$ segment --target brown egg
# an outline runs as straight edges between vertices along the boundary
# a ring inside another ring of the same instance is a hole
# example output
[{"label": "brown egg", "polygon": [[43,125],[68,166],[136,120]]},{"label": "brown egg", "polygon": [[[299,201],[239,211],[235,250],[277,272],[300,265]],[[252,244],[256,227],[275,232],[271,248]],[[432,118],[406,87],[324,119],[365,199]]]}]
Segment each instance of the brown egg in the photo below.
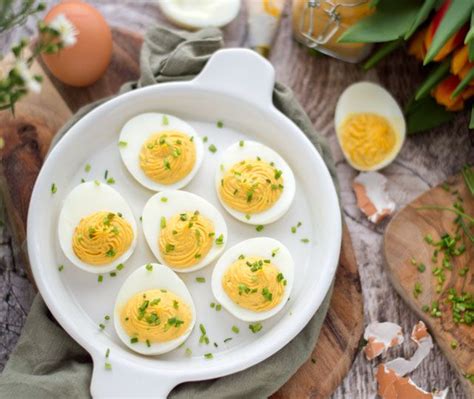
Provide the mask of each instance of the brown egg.
[{"label": "brown egg", "polygon": [[42,59],[52,74],[61,81],[69,85],[79,87],[91,85],[103,75],[109,65],[112,53],[112,36],[110,28],[101,14],[93,6],[78,0],[62,2],[51,9],[44,19],[46,23],[51,22],[58,14],[64,14],[78,30],[77,41],[73,46],[61,49],[57,54],[43,54]]}]

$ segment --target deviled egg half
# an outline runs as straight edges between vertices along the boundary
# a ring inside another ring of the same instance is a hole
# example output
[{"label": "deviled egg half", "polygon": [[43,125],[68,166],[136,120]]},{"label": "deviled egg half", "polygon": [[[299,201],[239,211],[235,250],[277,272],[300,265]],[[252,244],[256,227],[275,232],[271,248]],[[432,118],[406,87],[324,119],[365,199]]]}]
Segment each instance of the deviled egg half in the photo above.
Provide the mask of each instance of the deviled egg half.
[{"label": "deviled egg half", "polygon": [[212,292],[216,299],[227,310],[237,318],[247,322],[264,320],[273,316],[281,310],[288,300],[292,289],[294,278],[294,263],[291,255],[287,248],[277,240],[266,237],[260,237],[243,241],[227,250],[221,257],[214,268],[212,276]]},{"label": "deviled egg half", "polygon": [[369,82],[359,82],[349,86],[341,95],[336,106],[335,115],[335,125],[338,142],[347,161],[355,169],[361,171],[373,171],[381,169],[393,161],[400,151],[406,136],[406,125],[402,110],[393,97],[388,91],[379,85]]},{"label": "deviled egg half", "polygon": [[196,132],[188,123],[174,116],[158,113],[145,113],[136,116],[131,119],[123,126],[118,143],[122,159],[127,169],[138,182],[149,189],[156,191],[161,191],[167,189],[179,189],[188,184],[196,174],[202,162],[204,154],[202,141]]},{"label": "deviled egg half", "polygon": [[143,231],[147,242],[155,257],[163,264],[178,272],[191,272],[203,268],[216,258],[224,249],[227,238],[227,228],[224,218],[214,206],[199,196],[188,192],[175,190],[177,191],[165,191],[156,194],[149,199],[144,208],[142,218]]},{"label": "deviled egg half", "polygon": [[227,148],[221,156],[220,164],[216,173],[215,184],[218,197],[223,207],[234,217],[243,222],[256,225],[272,223],[284,215],[289,208],[294,198],[296,185],[292,170],[281,156],[273,150],[263,144],[252,141],[240,141]]},{"label": "deviled egg half", "polygon": [[132,350],[145,355],[159,355],[173,350],[186,340],[194,327],[196,316],[195,307],[191,296],[185,284],[173,271],[162,265],[155,263],[150,263],[137,269],[126,279],[118,293],[114,309],[114,325],[119,338]]},{"label": "deviled egg half", "polygon": [[132,211],[123,197],[114,188],[96,181],[82,183],[77,186],[68,194],[63,203],[59,218],[58,229],[58,234],[60,246],[66,257],[76,266],[86,271],[94,273],[102,273],[110,271],[119,264],[125,262],[131,255],[136,247],[137,239],[137,232],[136,223]]}]

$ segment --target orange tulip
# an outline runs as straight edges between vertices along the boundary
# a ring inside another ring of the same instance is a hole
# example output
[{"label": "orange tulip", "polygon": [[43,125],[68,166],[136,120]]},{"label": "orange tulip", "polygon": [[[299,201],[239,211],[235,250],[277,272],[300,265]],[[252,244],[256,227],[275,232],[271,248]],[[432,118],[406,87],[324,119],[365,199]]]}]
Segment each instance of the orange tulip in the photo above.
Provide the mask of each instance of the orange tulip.
[{"label": "orange tulip", "polygon": [[417,31],[410,42],[408,49],[408,53],[413,56],[417,59],[421,61],[423,61],[425,57],[426,53],[426,48],[424,42],[424,41],[428,28],[425,28],[421,30]]},{"label": "orange tulip", "polygon": [[465,66],[468,62],[468,48],[465,44],[463,47],[455,51],[455,52],[451,61],[451,72],[455,75],[459,75],[461,71]]},{"label": "orange tulip", "polygon": [[442,81],[433,89],[432,94],[438,104],[445,106],[447,110],[452,111],[458,111],[463,109],[464,103],[464,99],[462,95],[457,96],[454,99],[450,97],[452,93],[456,88],[460,82],[459,77],[454,75],[450,75]]}]

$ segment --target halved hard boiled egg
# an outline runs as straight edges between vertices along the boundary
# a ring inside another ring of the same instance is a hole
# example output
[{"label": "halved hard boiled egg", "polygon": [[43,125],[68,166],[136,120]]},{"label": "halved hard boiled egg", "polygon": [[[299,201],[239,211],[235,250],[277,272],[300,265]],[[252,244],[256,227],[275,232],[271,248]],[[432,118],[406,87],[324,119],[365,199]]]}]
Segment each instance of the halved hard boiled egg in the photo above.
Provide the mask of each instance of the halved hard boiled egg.
[{"label": "halved hard boiled egg", "polygon": [[150,248],[157,259],[163,264],[178,272],[191,272],[203,268],[215,259],[224,249],[227,239],[227,227],[223,217],[215,207],[204,199],[194,194],[183,191],[164,191],[151,197],[144,207],[142,218],[142,224],[145,237]]},{"label": "halved hard boiled egg", "polygon": [[284,215],[289,208],[294,198],[296,185],[292,170],[281,156],[273,150],[263,144],[252,141],[241,141],[232,145],[223,152],[220,161],[220,165],[216,173],[215,184],[218,197],[223,207],[234,217],[243,222],[256,225],[272,223]]},{"label": "halved hard boiled egg", "polygon": [[188,123],[174,116],[158,113],[144,113],[134,117],[127,122],[122,129],[118,143],[122,159],[126,167],[135,179],[144,186],[155,191],[161,191],[167,189],[179,189],[188,184],[196,174],[202,162],[204,154],[202,141],[196,132]]},{"label": "halved hard boiled egg", "polygon": [[227,250],[219,259],[213,271],[212,278],[212,292],[216,299],[227,310],[236,317],[244,321],[260,321],[272,317],[282,309],[288,300],[292,289],[294,278],[294,262],[289,250],[281,243],[274,239],[266,237],[258,237],[241,242]]},{"label": "halved hard boiled egg", "polygon": [[406,131],[406,125],[402,110],[389,92],[377,84],[366,82],[359,82],[350,86],[343,92],[338,101],[335,113],[335,126],[338,140],[345,158],[352,167],[360,171],[372,171],[380,169],[388,165],[398,154],[405,139]]},{"label": "halved hard boiled egg", "polygon": [[83,183],[77,186],[68,194],[63,203],[59,218],[58,229],[59,242],[62,250],[68,259],[76,266],[86,271],[94,273],[102,273],[110,271],[119,264],[125,262],[131,255],[136,247],[137,237],[136,223],[132,211],[123,197],[114,188],[96,181]]},{"label": "halved hard boiled egg", "polygon": [[159,4],[163,13],[173,22],[178,25],[186,28],[197,29],[211,26],[216,27],[221,27],[232,21],[238,14],[240,7],[240,0],[159,0]]},{"label": "halved hard boiled egg", "polygon": [[168,352],[176,348],[188,338],[194,326],[196,318],[195,307],[191,296],[185,284],[173,271],[162,265],[155,263],[150,263],[137,269],[126,279],[118,293],[114,309],[114,325],[118,335],[125,345],[134,351],[146,355],[156,355]]}]

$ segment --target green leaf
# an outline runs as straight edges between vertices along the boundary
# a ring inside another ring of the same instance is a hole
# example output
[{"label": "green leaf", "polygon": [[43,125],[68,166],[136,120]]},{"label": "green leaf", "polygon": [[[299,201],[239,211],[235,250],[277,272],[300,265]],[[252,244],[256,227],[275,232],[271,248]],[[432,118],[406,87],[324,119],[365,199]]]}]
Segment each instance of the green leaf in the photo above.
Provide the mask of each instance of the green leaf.
[{"label": "green leaf", "polygon": [[473,4],[471,0],[452,0],[436,31],[429,49],[428,50],[424,60],[425,65],[434,59],[434,58],[446,43],[467,21],[471,15]]},{"label": "green leaf", "polygon": [[451,57],[448,58],[441,63],[436,66],[421,85],[416,92],[415,96],[415,100],[419,100],[424,97],[428,95],[433,88],[448,74],[450,69]]},{"label": "green leaf", "polygon": [[413,23],[411,27],[405,34],[404,39],[407,41],[418,28],[427,18],[433,9],[435,8],[437,0],[425,0],[422,6],[419,10]]},{"label": "green leaf", "polygon": [[454,113],[448,111],[442,106],[436,103],[436,102],[432,97],[428,96],[418,101],[415,101],[411,103],[406,112],[407,132],[409,135],[428,130],[443,124],[454,118]]},{"label": "green leaf", "polygon": [[472,195],[474,195],[474,168],[468,165],[464,165],[462,172],[465,182],[465,183]]},{"label": "green leaf", "polygon": [[413,25],[419,9],[421,5],[421,1],[411,0],[398,0],[396,1],[390,0],[381,2],[377,7],[375,13],[363,19],[351,27],[339,38],[338,42],[348,43],[351,42],[384,42],[396,40],[404,35]]},{"label": "green leaf", "polygon": [[474,67],[470,69],[470,70],[467,74],[458,85],[454,91],[452,92],[451,97],[453,99],[458,96],[467,85],[471,82],[474,77]]},{"label": "green leaf", "polygon": [[466,35],[465,39],[465,43],[468,47],[468,58],[470,62],[474,61],[474,9],[471,13],[470,29]]},{"label": "green leaf", "polygon": [[469,129],[474,129],[474,104],[473,104],[471,109],[471,113],[469,125]]},{"label": "green leaf", "polygon": [[366,61],[363,66],[363,70],[369,70],[377,64],[384,58],[392,52],[402,46],[404,42],[402,38],[395,40],[384,44],[379,47],[376,52],[373,53]]}]

